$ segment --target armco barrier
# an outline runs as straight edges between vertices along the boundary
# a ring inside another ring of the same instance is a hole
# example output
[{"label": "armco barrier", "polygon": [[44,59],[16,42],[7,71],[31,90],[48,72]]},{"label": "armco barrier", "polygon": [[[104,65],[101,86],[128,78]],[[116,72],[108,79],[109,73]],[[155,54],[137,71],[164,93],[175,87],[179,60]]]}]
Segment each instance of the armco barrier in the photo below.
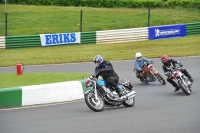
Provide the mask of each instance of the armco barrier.
[{"label": "armco barrier", "polygon": [[31,105],[45,104],[52,103],[60,102],[77,100],[79,99],[83,99],[84,97],[84,92],[86,92],[86,90],[85,85],[84,87],[85,81],[83,80],[79,81],[75,81],[63,82],[56,83],[46,84],[39,85],[25,86],[14,88],[4,88],[0,89],[0,108],[15,107]]},{"label": "armco barrier", "polygon": [[38,35],[27,35],[25,36],[6,36],[6,49],[17,48],[33,47],[40,47],[41,45],[40,36]]},{"label": "armco barrier", "polygon": [[96,32],[81,32],[81,44],[96,44]]},{"label": "armco barrier", "polygon": [[198,23],[190,23],[186,24],[186,35],[189,35],[200,34],[200,22],[196,22]]},{"label": "armco barrier", "polygon": [[114,30],[98,31],[96,33],[96,43],[98,44],[113,43],[130,42],[146,40],[148,40],[148,27],[143,27],[145,28],[134,28],[126,29]]},{"label": "armco barrier", "polygon": [[5,41],[5,37],[4,36],[0,36],[0,49],[5,49],[6,47]]},{"label": "armco barrier", "polygon": [[[137,41],[148,40],[148,28],[146,27],[142,28],[132,28],[128,29],[110,30],[101,31],[87,32],[81,32],[81,44],[100,44],[113,43],[130,42]],[[41,47],[40,35],[28,35],[24,36],[12,36],[0,37],[0,48],[7,48],[5,49],[18,48],[37,47]],[[189,35],[200,34],[200,22],[195,22],[197,23],[190,23],[186,24],[186,35]]]}]

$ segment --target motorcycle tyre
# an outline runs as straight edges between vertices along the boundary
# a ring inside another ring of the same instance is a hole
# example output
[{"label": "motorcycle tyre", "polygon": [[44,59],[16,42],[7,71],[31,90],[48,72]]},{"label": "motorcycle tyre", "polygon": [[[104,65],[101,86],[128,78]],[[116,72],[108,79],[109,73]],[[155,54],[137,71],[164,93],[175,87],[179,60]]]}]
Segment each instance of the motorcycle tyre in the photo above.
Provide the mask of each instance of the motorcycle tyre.
[{"label": "motorcycle tyre", "polygon": [[189,93],[182,84],[183,83],[179,83],[179,86],[186,95],[191,95],[190,87],[189,89],[188,87],[189,91]]},{"label": "motorcycle tyre", "polygon": [[130,107],[134,106],[135,102],[135,97],[134,97],[130,99],[129,100],[133,99],[134,100],[130,103],[127,103],[128,99],[126,102],[125,100],[122,104],[126,107]]},{"label": "motorcycle tyre", "polygon": [[91,95],[95,95],[92,93],[88,93],[86,94],[85,95],[85,101],[88,107],[92,110],[96,112],[100,112],[100,111],[104,110],[104,108],[105,104],[103,99],[98,95],[97,96],[99,99],[101,103],[102,104],[100,108],[96,108],[90,103],[89,98],[90,100],[89,95],[93,94]]},{"label": "motorcycle tyre", "polygon": [[[167,84],[166,83],[166,82],[162,76],[158,73],[157,75],[156,73],[156,76],[159,82],[163,85]],[[162,82],[159,80],[160,78],[162,81]]]}]

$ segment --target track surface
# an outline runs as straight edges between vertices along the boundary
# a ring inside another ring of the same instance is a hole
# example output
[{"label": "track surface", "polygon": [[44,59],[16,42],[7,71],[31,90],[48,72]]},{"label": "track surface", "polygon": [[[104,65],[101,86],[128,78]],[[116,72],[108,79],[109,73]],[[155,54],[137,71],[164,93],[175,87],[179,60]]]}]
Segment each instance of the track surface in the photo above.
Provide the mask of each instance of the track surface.
[{"label": "track surface", "polygon": [[[95,133],[93,132],[100,133],[200,133],[200,88],[199,90],[200,82],[200,73],[199,69],[200,65],[200,57],[182,57],[180,58],[175,58],[181,60],[184,66],[193,77],[195,80],[192,87],[193,93],[189,96],[186,95],[181,91],[174,93],[174,88],[168,83],[164,86],[159,84],[159,82],[150,83],[147,85],[143,84],[135,77],[135,73],[133,71],[133,61],[126,61],[112,62],[115,69],[121,78],[125,77],[131,81],[136,92],[136,103],[133,107],[127,108],[123,106],[117,107],[107,107],[101,112],[96,113],[88,108],[84,101],[80,101],[69,103],[55,104],[57,105],[40,106],[11,109],[0,109],[0,133]],[[25,72],[87,72],[92,74],[95,67],[93,63],[84,63],[80,64],[75,64],[50,65],[40,66],[25,66]],[[166,80],[161,67],[160,59],[151,59],[156,62],[154,66]],[[5,67],[7,68],[0,67],[0,73],[5,72],[15,72],[15,67]]]}]

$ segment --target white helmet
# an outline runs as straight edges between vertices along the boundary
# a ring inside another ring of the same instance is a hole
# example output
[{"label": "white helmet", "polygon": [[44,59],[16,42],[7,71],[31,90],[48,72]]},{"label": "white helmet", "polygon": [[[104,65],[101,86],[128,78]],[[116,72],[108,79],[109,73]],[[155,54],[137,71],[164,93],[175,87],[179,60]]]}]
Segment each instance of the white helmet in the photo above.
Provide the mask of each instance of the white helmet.
[{"label": "white helmet", "polygon": [[135,55],[135,56],[137,60],[141,60],[142,58],[141,59],[142,55],[140,52],[137,52]]}]

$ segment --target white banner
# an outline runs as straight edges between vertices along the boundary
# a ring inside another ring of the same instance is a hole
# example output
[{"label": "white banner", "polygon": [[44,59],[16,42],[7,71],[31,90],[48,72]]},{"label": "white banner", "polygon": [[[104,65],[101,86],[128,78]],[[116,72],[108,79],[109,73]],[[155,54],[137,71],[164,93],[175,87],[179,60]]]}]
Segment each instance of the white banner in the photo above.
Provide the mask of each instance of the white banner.
[{"label": "white banner", "polygon": [[66,33],[50,34],[40,34],[41,45],[43,46],[58,45],[65,44],[80,43],[80,32],[76,32],[78,33]]}]

